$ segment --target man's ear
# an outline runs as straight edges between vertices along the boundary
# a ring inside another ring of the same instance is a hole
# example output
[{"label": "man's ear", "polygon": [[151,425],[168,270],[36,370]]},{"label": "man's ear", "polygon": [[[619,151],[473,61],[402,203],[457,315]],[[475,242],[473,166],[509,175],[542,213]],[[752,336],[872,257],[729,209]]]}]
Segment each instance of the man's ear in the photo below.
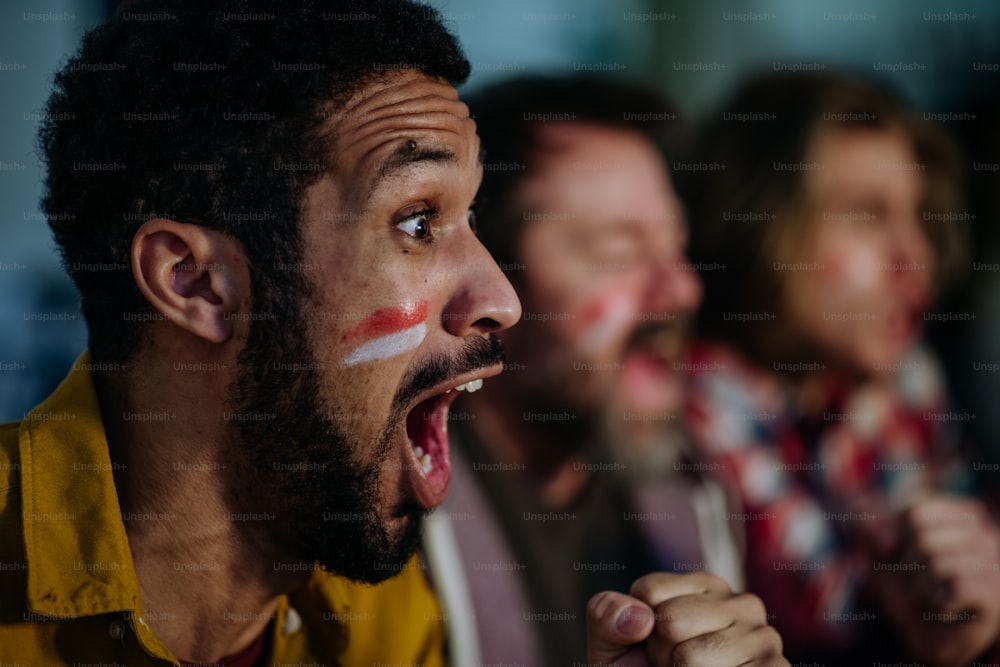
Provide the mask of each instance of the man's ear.
[{"label": "man's ear", "polygon": [[133,238],[131,253],[134,278],[140,290],[152,306],[175,325],[209,342],[222,343],[232,337],[234,318],[226,317],[226,313],[236,313],[249,296],[249,274],[241,246],[237,241],[222,233],[198,225],[157,218],[144,223]]}]

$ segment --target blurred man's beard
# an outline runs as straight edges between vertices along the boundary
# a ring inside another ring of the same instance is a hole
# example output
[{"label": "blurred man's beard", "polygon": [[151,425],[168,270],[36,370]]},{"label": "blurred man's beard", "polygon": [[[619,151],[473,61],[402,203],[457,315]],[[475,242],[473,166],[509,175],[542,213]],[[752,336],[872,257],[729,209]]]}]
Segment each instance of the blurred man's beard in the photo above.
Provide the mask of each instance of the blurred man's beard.
[{"label": "blurred man's beard", "polygon": [[[571,415],[571,419],[553,419],[535,425],[552,432],[551,446],[567,456],[582,453],[600,441],[636,438],[636,443],[623,442],[626,449],[638,452],[651,451],[654,458],[661,455],[654,443],[661,440],[661,435],[650,431],[661,430],[663,442],[675,442],[680,427],[678,418],[683,406],[679,404],[664,405],[653,414],[637,414],[644,411],[627,402],[622,381],[625,365],[633,353],[640,352],[660,360],[665,382],[681,382],[679,369],[675,365],[683,351],[689,325],[687,317],[678,316],[665,322],[644,323],[629,332],[626,340],[600,357],[588,356],[565,340],[552,337],[544,324],[533,328],[520,323],[521,332],[512,331],[511,360],[515,366],[508,377],[522,409],[522,419],[530,415]],[[626,414],[645,424],[626,423]],[[555,354],[545,355],[541,350],[555,350]],[[654,420],[659,421],[658,428],[649,428]],[[516,370],[517,363],[525,365],[525,370]]]},{"label": "blurred man's beard", "polygon": [[[543,377],[539,374],[526,375],[513,386],[513,393],[519,410],[518,417],[531,424],[532,428],[549,434],[545,439],[547,451],[534,454],[540,459],[555,461],[568,457],[584,454],[593,446],[596,429],[600,426],[601,413],[600,408],[602,397],[610,396],[610,392],[601,391],[600,387],[587,387],[581,391],[579,373],[562,369],[554,370],[550,367]],[[567,365],[573,361],[566,357]]]},{"label": "blurred man's beard", "polygon": [[517,419],[525,421],[534,430],[547,432],[545,458],[554,460],[583,453],[590,447],[596,427],[600,424],[600,407],[611,394],[612,384],[599,376],[609,373],[593,374],[585,368],[589,362],[583,364],[567,340],[552,336],[548,326],[525,322],[504,334],[505,345],[508,349],[509,367],[498,379],[504,388],[504,399],[510,406]]},{"label": "blurred man's beard", "polygon": [[632,333],[623,354],[623,370],[614,396],[605,406],[602,421],[602,430],[616,460],[626,463],[631,475],[659,477],[668,472],[684,455],[686,438],[683,423],[683,394],[684,374],[682,361],[688,337],[689,323],[686,317],[678,316],[667,321],[643,324]]},{"label": "blurred man's beard", "polygon": [[683,416],[679,413],[635,413],[610,401],[604,413],[600,431],[603,440],[607,445],[607,453],[613,460],[625,464],[625,476],[634,481],[641,481],[651,478],[660,478],[673,472],[676,463],[683,459],[687,451],[687,439]]},{"label": "blurred man's beard", "polygon": [[[253,331],[239,358],[238,384],[231,398],[240,419],[234,426],[239,444],[232,500],[241,513],[250,510],[266,516],[254,529],[254,539],[262,539],[299,564],[313,565],[357,581],[376,583],[397,574],[419,545],[422,508],[413,503],[389,509],[400,527],[390,531],[382,512],[380,474],[391,451],[391,433],[385,429],[367,464],[360,464],[357,454],[367,448],[336,425],[327,414],[348,414],[348,410],[325,404],[321,380],[323,374],[305,335],[308,326],[293,308],[281,305],[280,327],[262,326]],[[406,415],[391,414],[385,426],[396,423]],[[281,563],[274,563],[274,570],[281,571]]]}]

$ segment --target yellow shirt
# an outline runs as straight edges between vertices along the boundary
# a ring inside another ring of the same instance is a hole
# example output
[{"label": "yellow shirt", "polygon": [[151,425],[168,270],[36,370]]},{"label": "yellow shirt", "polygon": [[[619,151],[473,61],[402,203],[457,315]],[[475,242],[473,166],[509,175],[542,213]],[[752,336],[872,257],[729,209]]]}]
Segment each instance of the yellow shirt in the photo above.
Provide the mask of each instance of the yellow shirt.
[{"label": "yellow shirt", "polygon": [[[177,665],[177,660],[151,631],[141,609],[139,588],[116,491],[104,428],[88,368],[89,354],[83,355],[57,390],[21,422],[0,425],[0,665],[7,667],[103,667]],[[444,631],[441,612],[416,557],[394,578],[378,586],[363,586],[317,570],[305,587],[283,598],[271,627],[270,650],[261,663],[278,667],[444,665]]]}]

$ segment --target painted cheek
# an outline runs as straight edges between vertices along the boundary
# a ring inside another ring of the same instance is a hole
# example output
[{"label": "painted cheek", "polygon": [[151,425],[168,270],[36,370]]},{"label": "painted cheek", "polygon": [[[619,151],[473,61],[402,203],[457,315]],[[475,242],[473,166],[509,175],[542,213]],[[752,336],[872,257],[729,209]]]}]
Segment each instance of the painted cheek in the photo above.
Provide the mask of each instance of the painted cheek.
[{"label": "painted cheek", "polygon": [[873,250],[862,246],[843,250],[843,261],[845,268],[843,275],[843,291],[848,292],[861,293],[876,290],[881,282],[881,275],[885,269],[881,265],[878,254]]},{"label": "painted cheek", "polygon": [[836,248],[823,254],[819,260],[824,266],[821,275],[830,300],[836,302],[859,295],[877,288],[880,282],[881,272],[877,253],[862,246]]},{"label": "painted cheek", "polygon": [[636,311],[635,305],[631,299],[619,293],[605,293],[596,297],[584,305],[577,313],[577,330],[584,348],[588,350],[598,350],[608,345],[620,337],[631,321]]},{"label": "painted cheek", "polygon": [[348,366],[390,358],[415,349],[420,345],[426,335],[426,321],[428,313],[428,302],[421,300],[408,305],[383,308],[372,313],[342,336],[345,342],[362,341],[348,353],[342,362],[344,366]]}]

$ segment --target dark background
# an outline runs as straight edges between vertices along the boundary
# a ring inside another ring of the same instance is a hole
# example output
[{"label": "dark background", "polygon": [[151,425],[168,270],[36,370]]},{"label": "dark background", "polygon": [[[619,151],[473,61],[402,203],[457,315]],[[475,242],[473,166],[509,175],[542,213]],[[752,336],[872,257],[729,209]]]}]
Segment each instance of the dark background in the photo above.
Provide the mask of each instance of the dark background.
[{"label": "dark background", "polygon": [[[1000,273],[972,267],[999,260],[996,227],[1000,173],[980,168],[1000,161],[997,95],[1000,83],[1000,2],[928,0],[857,1],[799,0],[508,0],[492,3],[475,0],[432,0],[464,45],[474,70],[467,89],[514,75],[532,72],[569,73],[597,70],[611,76],[642,80],[670,94],[691,120],[704,119],[747,72],[799,63],[814,67],[847,68],[882,78],[925,112],[955,114],[946,124],[965,144],[970,196],[969,210],[977,216],[966,231],[974,241],[968,280],[940,308],[976,314],[974,322],[938,325],[930,334],[947,360],[960,399],[977,417],[971,424],[979,437],[995,443],[1000,436],[996,399],[1000,394],[1000,373],[971,369],[1000,361]],[[0,421],[18,419],[53,388],[86,344],[75,291],[63,274],[46,223],[38,208],[42,177],[34,137],[53,73],[76,48],[85,30],[104,18],[115,3],[93,0],[13,0],[0,8]]]}]

